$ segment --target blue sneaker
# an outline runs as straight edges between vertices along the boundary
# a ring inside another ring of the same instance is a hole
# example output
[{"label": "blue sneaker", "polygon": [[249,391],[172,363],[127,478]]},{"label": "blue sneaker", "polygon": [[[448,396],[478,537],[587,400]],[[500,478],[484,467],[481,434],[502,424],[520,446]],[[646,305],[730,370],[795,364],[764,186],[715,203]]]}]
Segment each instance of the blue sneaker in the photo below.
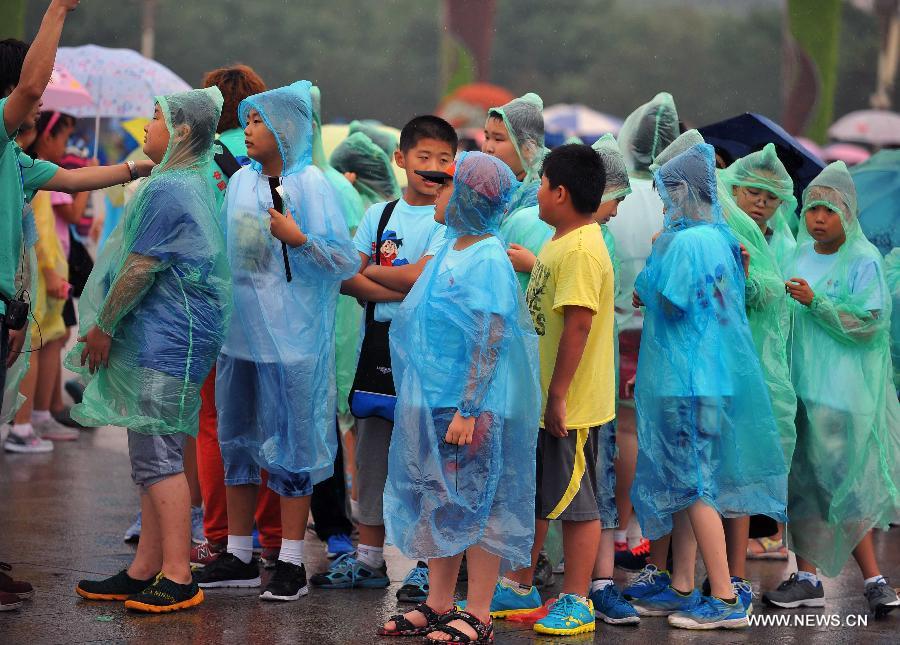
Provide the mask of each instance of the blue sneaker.
[{"label": "blue sneaker", "polygon": [[704,630],[721,628],[730,629],[749,627],[749,622],[747,613],[741,600],[736,598],[734,602],[730,604],[714,597],[702,596],[700,601],[692,608],[676,612],[669,615],[668,620],[669,624],[674,627],[687,629]]},{"label": "blue sneaker", "polygon": [[390,581],[387,575],[385,563],[378,569],[372,569],[356,558],[354,554],[345,554],[334,561],[326,572],[314,574],[309,580],[312,585],[325,589],[376,588],[384,588],[388,586]]},{"label": "blue sneaker", "polygon": [[[529,613],[541,608],[542,604],[539,592],[536,586],[532,586],[528,592],[523,592],[516,586],[509,585],[506,581],[501,579],[496,584],[490,607],[490,614],[492,618],[502,619],[517,615]],[[465,610],[466,600],[455,603],[460,609]]]},{"label": "blue sneaker", "polygon": [[648,563],[644,568],[623,591],[623,595],[625,599],[631,601],[644,598],[657,593],[668,587],[671,583],[671,575],[666,571],[661,571],[654,565]]},{"label": "blue sneaker", "polygon": [[328,559],[334,559],[342,555],[353,553],[355,549],[349,536],[345,534],[337,534],[329,537],[326,542],[327,546],[326,555]]},{"label": "blue sneaker", "polygon": [[400,589],[397,590],[396,595],[398,602],[411,603],[419,604],[426,601],[429,590],[429,571],[426,562],[419,561],[415,567],[411,570],[404,579]]},{"label": "blue sneaker", "polygon": [[641,620],[636,610],[623,596],[614,584],[609,584],[603,588],[591,593],[590,598],[593,604],[596,617],[609,624],[638,624]]},{"label": "blue sneaker", "polygon": [[679,593],[669,585],[663,589],[643,598],[634,600],[632,604],[640,616],[666,616],[673,613],[693,609],[699,602],[702,597],[699,590],[695,589],[686,595]]},{"label": "blue sneaker", "polygon": [[205,542],[204,528],[203,521],[204,517],[202,507],[198,506],[191,506],[191,538],[193,544],[201,544]]},{"label": "blue sneaker", "polygon": [[560,594],[559,598],[550,606],[548,615],[535,623],[533,628],[536,633],[569,636],[595,631],[595,618],[593,604],[590,599],[585,600],[574,594]]},{"label": "blue sneaker", "polygon": [[735,594],[740,600],[748,616],[753,610],[752,600],[754,595],[753,593],[751,584],[749,580],[736,577],[731,577],[732,584]]}]

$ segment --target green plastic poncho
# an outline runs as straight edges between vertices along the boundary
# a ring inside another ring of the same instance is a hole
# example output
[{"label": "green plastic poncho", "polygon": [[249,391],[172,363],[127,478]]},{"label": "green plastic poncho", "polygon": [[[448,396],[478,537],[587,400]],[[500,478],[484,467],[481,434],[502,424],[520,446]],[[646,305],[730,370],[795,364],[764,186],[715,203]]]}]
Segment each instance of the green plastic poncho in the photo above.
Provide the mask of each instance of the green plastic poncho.
[{"label": "green plastic poncho", "polygon": [[501,232],[505,233],[506,219],[520,209],[537,205],[537,191],[540,184],[540,172],[544,156],[547,151],[544,144],[543,102],[540,96],[534,93],[527,93],[502,106],[491,108],[488,112],[488,118],[500,118],[503,122],[525,173],[520,185],[509,201],[505,218],[501,225]]},{"label": "green plastic poncho", "polygon": [[80,336],[96,326],[113,337],[108,366],[91,375],[80,361],[83,345],[79,342],[66,358],[66,365],[81,375],[86,385],[83,401],[72,409],[72,416],[85,426],[117,425],[148,434],[197,433],[201,388],[222,346],[231,308],[231,282],[214,190],[208,179],[213,155],[214,138],[223,100],[220,90],[214,87],[156,98],[171,137],[164,158],[141,185],[99,257],[80,299]]},{"label": "green plastic poncho", "polygon": [[394,200],[400,197],[401,192],[388,155],[363,132],[356,132],[350,135],[335,148],[330,158],[331,165],[340,173],[352,172],[356,174],[354,187],[362,199],[364,210],[375,203]]},{"label": "green plastic poncho", "polygon": [[[387,539],[409,558],[423,559],[456,555],[474,544],[504,559],[503,569],[527,567],[534,539],[535,451],[541,397],[538,370],[537,336],[501,241],[495,237],[506,203],[518,184],[508,165],[494,157],[478,152],[462,153],[456,165],[452,195],[446,209],[447,243],[430,261],[392,320],[390,338],[397,402],[384,497],[384,514]],[[474,436],[470,445],[451,445],[443,441],[457,410],[462,417],[474,419]],[[491,235],[458,251],[452,241],[462,235]]]},{"label": "green plastic poncho", "polygon": [[821,204],[839,215],[847,238],[835,254],[819,254],[805,224],[800,227],[797,250],[789,268],[789,276],[807,279],[815,295],[809,307],[792,300],[793,324],[791,347],[791,370],[798,399],[797,442],[790,473],[787,536],[789,548],[818,567],[827,576],[836,576],[860,541],[873,526],[885,529],[897,518],[900,505],[900,408],[893,385],[889,334],[892,304],[885,278],[882,256],[863,234],[859,225],[856,192],[845,163],[838,161],[827,166],[803,193],[803,213]]},{"label": "green plastic poncho", "polygon": [[399,145],[399,141],[395,135],[379,127],[379,123],[375,121],[363,121],[353,120],[348,127],[348,136],[360,131],[367,136],[378,146],[384,151],[390,161],[392,158]]},{"label": "green plastic poncho", "polygon": [[619,143],[628,167],[634,175],[646,178],[650,178],[650,167],[657,155],[679,136],[679,127],[677,111],[672,95],[666,92],[660,92],[650,101],[638,107],[627,117],[619,132]]},{"label": "green plastic poncho", "polygon": [[[353,422],[350,415],[348,399],[357,366],[360,331],[363,321],[363,311],[354,297],[340,295],[338,301],[335,322],[337,405],[339,420],[342,426],[348,428]],[[317,86],[312,86],[310,90],[314,122],[312,158],[313,164],[320,169],[333,188],[340,202],[341,210],[352,238],[365,210],[361,196],[344,175],[331,166],[325,154],[322,138],[321,93]]]},{"label": "green plastic poncho", "polygon": [[[900,308],[900,248],[895,248],[884,259],[886,280],[892,295],[893,310]],[[900,393],[900,315],[893,315],[891,319],[891,350],[894,373],[894,386]]]},{"label": "green plastic poncho", "polygon": [[774,144],[768,143],[763,149],[736,160],[724,171],[720,173],[720,178],[730,193],[737,187],[747,187],[769,192],[777,196],[782,201],[769,221],[766,237],[779,266],[784,269],[796,250],[796,241],[789,225],[790,220],[795,218],[797,203],[793,190],[793,180],[785,167],[777,155]]}]

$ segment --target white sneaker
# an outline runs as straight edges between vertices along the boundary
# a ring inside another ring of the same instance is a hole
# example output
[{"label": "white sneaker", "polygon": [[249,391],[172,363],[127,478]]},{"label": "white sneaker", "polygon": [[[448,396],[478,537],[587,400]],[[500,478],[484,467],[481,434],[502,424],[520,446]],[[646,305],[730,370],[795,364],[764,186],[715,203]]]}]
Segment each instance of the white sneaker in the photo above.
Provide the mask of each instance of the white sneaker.
[{"label": "white sneaker", "polygon": [[28,436],[22,437],[10,431],[3,445],[5,451],[15,453],[45,453],[53,451],[53,444],[38,437],[32,429]]},{"label": "white sneaker", "polygon": [[76,429],[66,427],[61,424],[52,418],[46,420],[32,423],[36,433],[43,439],[47,439],[53,441],[75,441],[80,435],[80,431]]}]

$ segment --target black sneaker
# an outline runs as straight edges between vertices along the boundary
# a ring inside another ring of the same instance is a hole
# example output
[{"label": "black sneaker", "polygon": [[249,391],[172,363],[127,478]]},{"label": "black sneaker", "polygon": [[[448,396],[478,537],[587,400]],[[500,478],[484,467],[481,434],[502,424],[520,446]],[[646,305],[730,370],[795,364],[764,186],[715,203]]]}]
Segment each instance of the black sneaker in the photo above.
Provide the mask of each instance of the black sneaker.
[{"label": "black sneaker", "polygon": [[76,593],[85,599],[94,600],[123,601],[133,595],[138,594],[155,582],[155,577],[145,580],[136,580],[127,575],[127,570],[123,570],[115,575],[103,580],[80,580],[76,587]]},{"label": "black sneaker", "polygon": [[554,580],[553,568],[545,552],[540,551],[538,557],[535,568],[532,584],[539,589],[551,586]]},{"label": "black sneaker", "polygon": [[894,589],[889,585],[887,579],[877,582],[866,584],[864,594],[868,602],[869,607],[877,619],[882,618],[892,611],[900,607],[900,599]]},{"label": "black sneaker", "polygon": [[418,604],[424,602],[427,598],[430,589],[429,582],[429,571],[427,563],[419,560],[416,565],[407,575],[404,579],[401,587],[397,590],[396,595],[398,602]]},{"label": "black sneaker", "polygon": [[645,538],[636,546],[632,549],[625,551],[619,551],[615,553],[615,566],[620,569],[633,572],[639,572],[649,563],[650,547],[650,542]]},{"label": "black sneaker", "polygon": [[228,587],[243,588],[252,588],[259,587],[261,583],[258,564],[254,557],[249,563],[245,563],[233,554],[225,552],[203,568],[193,572],[193,580],[202,588],[224,588]]},{"label": "black sneaker", "polygon": [[203,592],[193,580],[187,584],[180,584],[172,581],[160,574],[152,584],[139,593],[131,596],[125,602],[125,609],[148,613],[168,613],[193,607],[203,602],[204,598]]},{"label": "black sneaker", "polygon": [[278,601],[292,601],[297,600],[302,596],[307,595],[309,590],[304,566],[292,564],[279,559],[276,563],[274,572],[265,589],[260,596],[261,600]]}]

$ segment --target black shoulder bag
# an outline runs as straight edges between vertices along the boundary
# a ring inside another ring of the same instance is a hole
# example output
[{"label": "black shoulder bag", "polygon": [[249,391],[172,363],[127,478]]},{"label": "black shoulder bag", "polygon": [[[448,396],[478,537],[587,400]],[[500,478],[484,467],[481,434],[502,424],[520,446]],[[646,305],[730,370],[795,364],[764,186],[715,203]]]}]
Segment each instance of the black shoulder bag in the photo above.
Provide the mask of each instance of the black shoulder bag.
[{"label": "black shoulder bag", "polygon": [[[379,417],[393,423],[396,394],[393,380],[389,342],[390,322],[380,322],[375,320],[375,303],[370,302],[366,304],[365,331],[354,381],[349,396],[350,412],[357,418]],[[380,242],[388,221],[399,200],[395,200],[386,204],[377,228],[375,248],[375,263],[380,265]]]}]

